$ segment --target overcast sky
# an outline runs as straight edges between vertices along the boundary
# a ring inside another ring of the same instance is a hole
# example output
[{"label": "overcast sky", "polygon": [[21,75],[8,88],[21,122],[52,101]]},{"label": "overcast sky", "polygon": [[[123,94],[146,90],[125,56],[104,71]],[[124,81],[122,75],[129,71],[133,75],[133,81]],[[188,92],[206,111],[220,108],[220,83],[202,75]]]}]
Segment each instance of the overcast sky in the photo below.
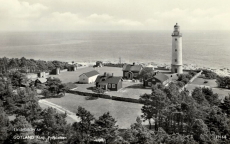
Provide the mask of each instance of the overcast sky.
[{"label": "overcast sky", "polygon": [[65,30],[172,30],[173,26],[177,21],[183,30],[230,30],[230,0],[0,0],[0,31],[29,31],[40,30],[44,31],[49,30],[56,30],[60,31]]}]

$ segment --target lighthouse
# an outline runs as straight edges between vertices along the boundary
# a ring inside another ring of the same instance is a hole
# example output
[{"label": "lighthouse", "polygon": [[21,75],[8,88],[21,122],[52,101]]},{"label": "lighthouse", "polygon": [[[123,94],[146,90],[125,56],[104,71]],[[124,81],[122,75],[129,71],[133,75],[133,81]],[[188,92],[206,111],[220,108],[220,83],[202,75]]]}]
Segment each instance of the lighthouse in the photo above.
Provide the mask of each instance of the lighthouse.
[{"label": "lighthouse", "polygon": [[180,26],[176,23],[175,27],[174,25],[174,30],[172,34],[172,56],[171,71],[172,73],[176,73],[181,74],[183,73],[182,60],[182,33],[180,33]]}]

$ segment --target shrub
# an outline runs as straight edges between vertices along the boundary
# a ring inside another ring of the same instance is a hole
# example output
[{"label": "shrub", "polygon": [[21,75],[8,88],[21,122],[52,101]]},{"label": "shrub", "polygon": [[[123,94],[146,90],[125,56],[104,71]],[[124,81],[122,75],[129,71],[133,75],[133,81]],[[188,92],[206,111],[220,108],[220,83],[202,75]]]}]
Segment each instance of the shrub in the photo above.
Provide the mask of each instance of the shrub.
[{"label": "shrub", "polygon": [[202,74],[204,74],[205,78],[210,79],[216,79],[217,78],[217,74],[209,70],[203,70]]},{"label": "shrub", "polygon": [[41,96],[42,95],[46,97],[51,97],[53,95],[50,93],[51,92],[45,89],[41,92]]},{"label": "shrub", "polygon": [[186,84],[185,83],[181,81],[178,81],[176,84],[181,88],[182,87]]},{"label": "shrub", "polygon": [[94,91],[93,92],[101,94],[103,94],[107,91],[101,88],[96,88],[92,90]]}]

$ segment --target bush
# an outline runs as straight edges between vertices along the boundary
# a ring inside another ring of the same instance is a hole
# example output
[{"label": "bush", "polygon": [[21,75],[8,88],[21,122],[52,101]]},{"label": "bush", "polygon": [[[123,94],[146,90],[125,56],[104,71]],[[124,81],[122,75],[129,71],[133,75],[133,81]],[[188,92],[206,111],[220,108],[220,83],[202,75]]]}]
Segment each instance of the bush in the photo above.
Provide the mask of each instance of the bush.
[{"label": "bush", "polygon": [[41,95],[42,95],[46,97],[51,97],[52,95],[49,90],[44,89],[41,93]]},{"label": "bush", "polygon": [[217,74],[209,70],[203,70],[202,74],[204,74],[205,78],[210,79],[216,79],[217,78]]},{"label": "bush", "polygon": [[181,88],[185,85],[185,83],[181,81],[179,81],[176,83],[177,85],[178,86]]},{"label": "bush", "polygon": [[180,81],[184,83],[185,84],[187,84],[189,81],[193,76],[190,74],[179,74],[178,76],[178,80],[176,81]]},{"label": "bush", "polygon": [[93,92],[101,94],[103,94],[107,91],[101,88],[96,88],[92,90],[94,91]]}]

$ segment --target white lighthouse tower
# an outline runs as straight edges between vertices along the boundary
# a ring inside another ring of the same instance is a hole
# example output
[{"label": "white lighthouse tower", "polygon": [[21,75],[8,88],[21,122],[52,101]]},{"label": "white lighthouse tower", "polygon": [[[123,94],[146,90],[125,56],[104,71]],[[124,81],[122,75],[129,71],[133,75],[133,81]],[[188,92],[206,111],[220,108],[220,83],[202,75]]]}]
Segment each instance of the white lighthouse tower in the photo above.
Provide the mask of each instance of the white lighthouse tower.
[{"label": "white lighthouse tower", "polygon": [[181,74],[183,73],[182,60],[182,33],[180,33],[180,26],[176,23],[175,27],[174,25],[174,30],[172,34],[172,56],[171,71],[172,73],[176,73]]}]

